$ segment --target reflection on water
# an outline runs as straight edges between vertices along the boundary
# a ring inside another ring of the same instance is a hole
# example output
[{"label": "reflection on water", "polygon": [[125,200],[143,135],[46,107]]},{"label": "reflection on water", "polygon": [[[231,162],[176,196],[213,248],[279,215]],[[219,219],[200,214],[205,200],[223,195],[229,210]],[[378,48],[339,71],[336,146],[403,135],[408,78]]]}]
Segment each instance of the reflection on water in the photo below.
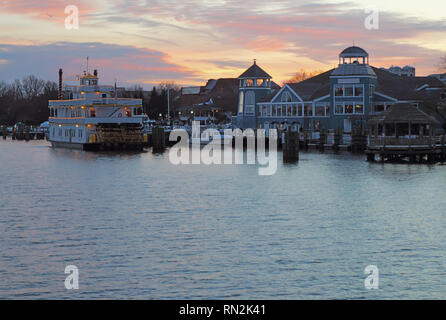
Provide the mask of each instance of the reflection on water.
[{"label": "reflection on water", "polygon": [[[442,166],[367,163],[362,156],[302,153],[300,163],[283,165],[280,158],[277,173],[272,176],[258,176],[257,166],[207,166],[203,165],[173,166],[168,160],[168,153],[157,155],[150,153],[88,153],[74,150],[52,149],[44,142],[0,142],[1,214],[0,298],[256,298],[260,299],[327,298],[446,298],[445,192],[446,168]],[[371,263],[380,269],[380,288],[377,292],[364,290],[364,268]],[[65,265],[77,265],[80,271],[80,291],[64,290]]]}]

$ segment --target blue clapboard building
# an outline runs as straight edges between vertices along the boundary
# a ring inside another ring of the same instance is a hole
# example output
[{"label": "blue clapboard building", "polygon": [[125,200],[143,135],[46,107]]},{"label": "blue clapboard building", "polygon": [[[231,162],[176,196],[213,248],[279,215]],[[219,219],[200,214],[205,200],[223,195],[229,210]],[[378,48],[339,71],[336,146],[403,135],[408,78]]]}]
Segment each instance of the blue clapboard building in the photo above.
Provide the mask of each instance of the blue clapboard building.
[{"label": "blue clapboard building", "polygon": [[409,77],[396,75],[369,65],[369,54],[363,49],[356,46],[345,48],[339,55],[339,63],[338,67],[298,83],[289,83],[280,88],[272,82],[272,77],[255,63],[239,77],[239,93],[238,114],[233,120],[234,125],[240,128],[281,128],[288,127],[295,130],[301,129],[317,131],[323,128],[331,130],[341,129],[345,133],[350,133],[354,128],[365,124],[369,117],[380,113],[396,103],[410,103],[422,108],[435,108],[437,103],[446,98],[446,85],[434,77]]}]

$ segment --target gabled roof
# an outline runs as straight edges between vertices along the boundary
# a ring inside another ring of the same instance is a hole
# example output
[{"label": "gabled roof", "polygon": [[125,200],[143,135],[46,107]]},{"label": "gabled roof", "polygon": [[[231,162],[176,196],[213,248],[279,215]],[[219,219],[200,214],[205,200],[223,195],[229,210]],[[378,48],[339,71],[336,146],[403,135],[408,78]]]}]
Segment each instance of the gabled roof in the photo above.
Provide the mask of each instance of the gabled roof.
[{"label": "gabled roof", "polygon": [[329,81],[330,76],[334,69],[328,70],[330,71],[325,72],[313,77],[297,83],[288,83],[289,87],[299,96],[305,101],[315,100],[316,99],[324,96],[330,94],[330,79]]},{"label": "gabled roof", "polygon": [[374,116],[370,118],[369,122],[374,123],[388,123],[403,122],[407,123],[410,121],[411,123],[428,124],[439,124],[439,122],[433,117],[420,110],[415,106],[411,104],[407,103],[399,103],[392,106],[388,109],[379,115]]},{"label": "gabled roof", "polygon": [[263,78],[268,79],[273,78],[255,63],[257,62],[254,61],[254,64],[249,68],[241,75],[238,77],[239,79],[252,78]]}]

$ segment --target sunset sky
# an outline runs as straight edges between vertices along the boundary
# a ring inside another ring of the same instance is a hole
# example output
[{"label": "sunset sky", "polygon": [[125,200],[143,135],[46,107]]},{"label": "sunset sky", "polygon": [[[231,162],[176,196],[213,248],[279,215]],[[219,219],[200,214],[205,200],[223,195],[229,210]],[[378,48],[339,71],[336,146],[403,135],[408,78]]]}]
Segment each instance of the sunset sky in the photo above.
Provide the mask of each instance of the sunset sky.
[{"label": "sunset sky", "polygon": [[[50,80],[57,80],[57,69],[62,66],[67,76],[77,74],[85,69],[86,56],[90,56],[90,67],[98,69],[103,82],[110,83],[117,79],[119,85],[128,86],[138,83],[147,88],[162,81],[173,81],[181,85],[198,85],[210,78],[238,77],[255,59],[279,84],[300,70],[325,70],[336,66],[338,53],[354,43],[370,53],[370,64],[377,67],[408,64],[417,67],[417,76],[440,72],[440,60],[446,53],[446,5],[444,0],[409,1],[405,0],[337,1],[307,1],[287,0],[279,1],[247,0],[161,0],[70,0],[66,1],[0,0],[0,81],[9,81],[31,74]],[[63,12],[67,5],[77,5],[80,11],[79,30],[66,30],[64,23],[67,14]],[[363,23],[368,15],[365,11],[371,4],[379,10],[379,30],[367,30]]]}]

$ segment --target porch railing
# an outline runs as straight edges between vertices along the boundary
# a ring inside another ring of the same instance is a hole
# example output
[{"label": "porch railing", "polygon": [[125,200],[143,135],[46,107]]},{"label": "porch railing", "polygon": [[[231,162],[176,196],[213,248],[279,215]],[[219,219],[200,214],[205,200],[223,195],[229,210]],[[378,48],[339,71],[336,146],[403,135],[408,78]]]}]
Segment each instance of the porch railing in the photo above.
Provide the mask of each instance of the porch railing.
[{"label": "porch railing", "polygon": [[371,137],[369,139],[369,145],[372,146],[428,146],[435,145],[435,137],[409,137],[404,137],[377,137],[379,138]]}]

